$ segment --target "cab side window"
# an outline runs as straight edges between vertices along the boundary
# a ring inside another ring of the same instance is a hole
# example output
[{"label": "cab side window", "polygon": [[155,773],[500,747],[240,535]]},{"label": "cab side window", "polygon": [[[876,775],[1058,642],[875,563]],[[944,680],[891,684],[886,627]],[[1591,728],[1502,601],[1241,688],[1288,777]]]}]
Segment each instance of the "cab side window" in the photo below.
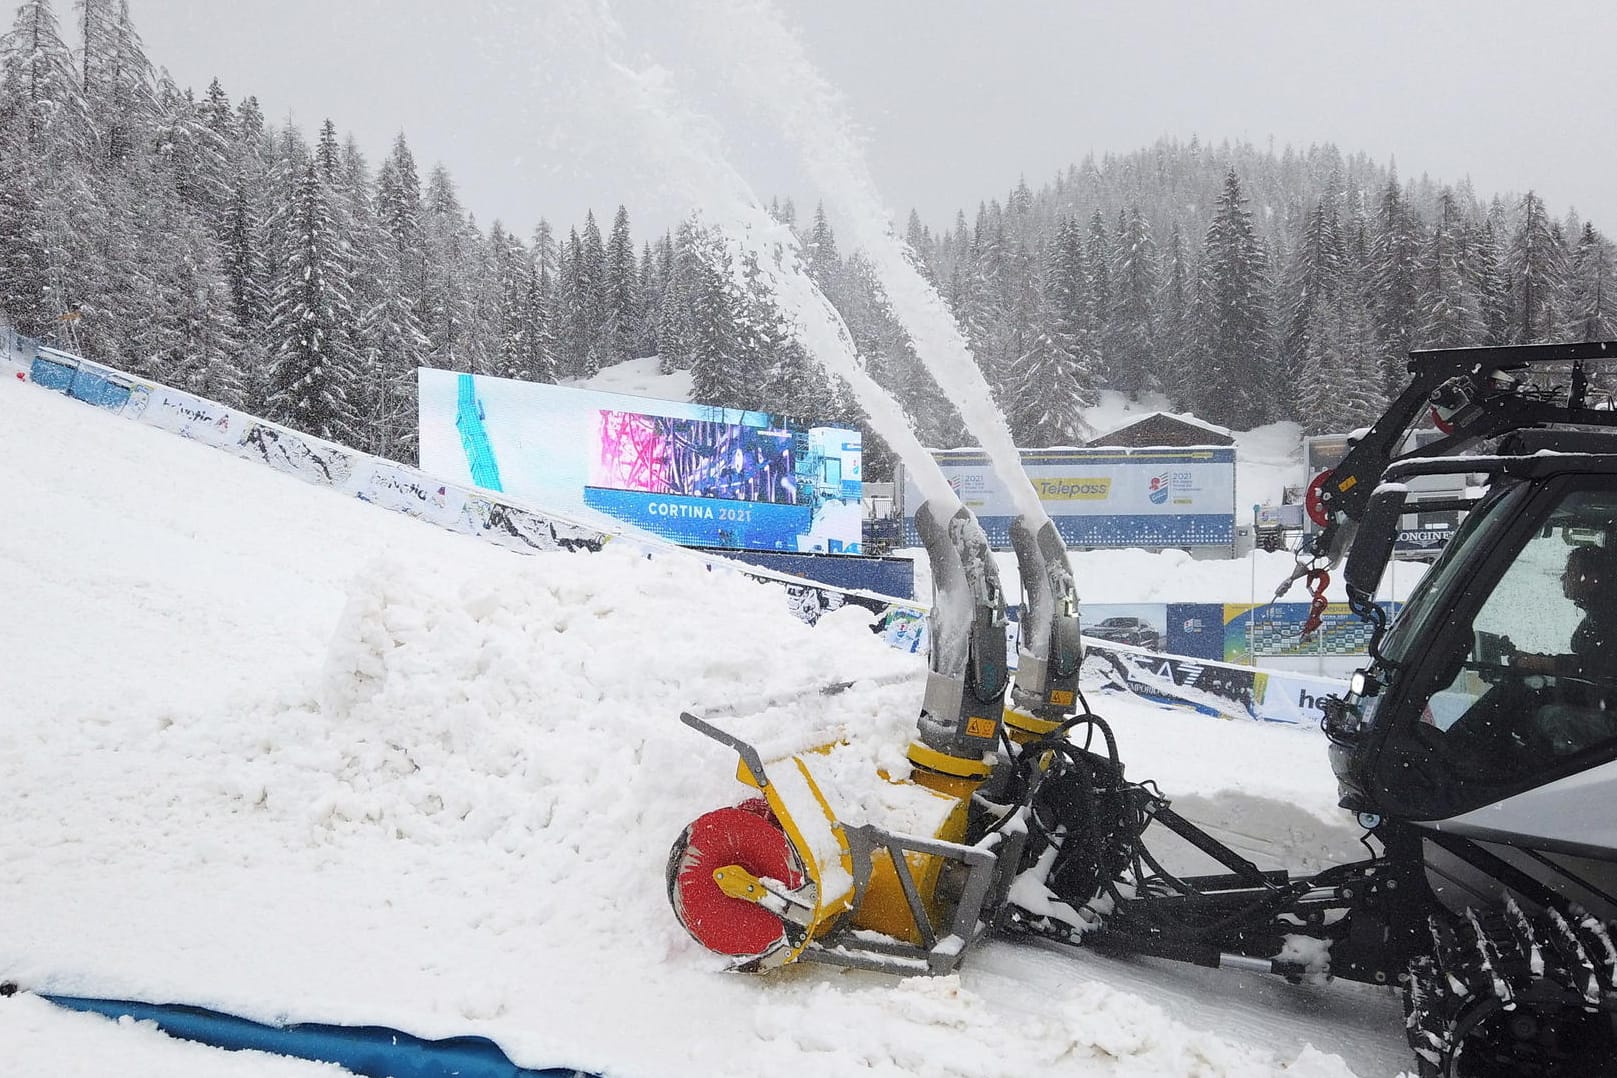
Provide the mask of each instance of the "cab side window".
[{"label": "cab side window", "polygon": [[1418,801],[1420,784],[1455,787],[1431,792],[1433,803],[1465,802],[1479,805],[1550,772],[1577,770],[1572,758],[1617,742],[1617,490],[1572,490],[1550,508],[1463,626],[1451,626],[1444,651],[1427,657],[1430,671],[1416,728],[1406,731],[1409,748],[1402,784]]}]

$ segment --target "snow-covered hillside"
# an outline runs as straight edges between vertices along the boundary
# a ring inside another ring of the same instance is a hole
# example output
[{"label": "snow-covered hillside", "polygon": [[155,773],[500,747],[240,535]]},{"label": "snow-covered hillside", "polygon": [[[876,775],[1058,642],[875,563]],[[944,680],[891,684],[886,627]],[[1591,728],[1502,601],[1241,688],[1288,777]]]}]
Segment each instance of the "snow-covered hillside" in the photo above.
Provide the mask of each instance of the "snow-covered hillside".
[{"label": "snow-covered hillside", "polygon": [[[523,556],[495,550],[9,379],[0,388],[0,757],[8,820],[0,832],[0,976],[38,990],[198,1003],[261,1019],[388,1024],[424,1036],[487,1034],[524,1066],[576,1065],[616,1076],[740,1075],[766,1067],[796,1076],[1102,1074],[1389,1075],[1405,1062],[1396,998],[1347,985],[1290,987],[1270,978],[994,943],[969,958],[958,977],[907,981],[803,966],[764,979],[725,975],[670,915],[662,878],[668,845],[692,816],[738,797],[733,757],[678,724],[676,714],[833,679],[899,679],[777,713],[782,736],[846,735],[871,763],[902,769],[923,673],[918,658],[885,649],[851,608],[810,629],[792,618],[774,587],[612,547],[600,554]],[[1111,697],[1096,703],[1114,722],[1133,776],[1155,776],[1188,813],[1264,860],[1303,863],[1353,856],[1355,833],[1335,805],[1323,744],[1314,732],[1223,722]],[[148,1030],[55,1012],[28,995],[0,1001],[0,1039],[17,1074],[312,1075],[334,1069],[177,1045]]]}]

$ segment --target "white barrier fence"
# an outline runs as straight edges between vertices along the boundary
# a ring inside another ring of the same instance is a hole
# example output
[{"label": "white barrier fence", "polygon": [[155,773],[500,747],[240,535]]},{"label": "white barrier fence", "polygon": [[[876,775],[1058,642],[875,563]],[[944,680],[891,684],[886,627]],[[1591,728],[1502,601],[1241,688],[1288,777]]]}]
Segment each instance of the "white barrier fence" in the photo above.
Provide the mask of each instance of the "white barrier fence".
[{"label": "white barrier fence", "polygon": [[[608,541],[631,541],[653,554],[691,557],[715,568],[786,586],[791,611],[811,624],[827,611],[852,602],[884,616],[880,631],[891,646],[915,652],[925,648],[925,606],[871,593],[850,591],[667,547],[530,508],[480,490],[443,482],[415,468],[373,456],[290,429],[203,398],[29,341],[8,332],[0,344],[0,359],[17,367],[19,376],[118,415],[260,463],[313,484],[330,487],[375,505],[520,552],[598,550]],[[1337,681],[1163,654],[1086,638],[1091,655],[1104,660],[1119,687],[1209,713],[1291,724],[1318,723],[1318,700],[1345,687]],[[1012,663],[1015,659],[1014,637],[1009,643]]]}]

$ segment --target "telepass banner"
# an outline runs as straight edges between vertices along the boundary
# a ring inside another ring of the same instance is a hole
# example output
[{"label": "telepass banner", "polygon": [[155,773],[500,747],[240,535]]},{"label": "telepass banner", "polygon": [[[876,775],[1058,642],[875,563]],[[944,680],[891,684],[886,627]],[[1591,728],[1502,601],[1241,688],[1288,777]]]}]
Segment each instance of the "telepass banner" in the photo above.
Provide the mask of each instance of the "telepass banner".
[{"label": "telepass banner", "polygon": [[[1022,465],[1043,506],[1068,546],[1081,548],[1231,546],[1234,540],[1235,459],[1233,447],[1195,447],[1191,448],[1022,450]],[[986,454],[977,450],[939,450],[932,453],[963,503],[976,514],[991,544],[1000,549],[1009,548],[1009,526],[1017,513],[1012,496],[993,469]],[[907,545],[920,545],[913,527],[913,513],[922,497],[906,474],[904,489]]]}]

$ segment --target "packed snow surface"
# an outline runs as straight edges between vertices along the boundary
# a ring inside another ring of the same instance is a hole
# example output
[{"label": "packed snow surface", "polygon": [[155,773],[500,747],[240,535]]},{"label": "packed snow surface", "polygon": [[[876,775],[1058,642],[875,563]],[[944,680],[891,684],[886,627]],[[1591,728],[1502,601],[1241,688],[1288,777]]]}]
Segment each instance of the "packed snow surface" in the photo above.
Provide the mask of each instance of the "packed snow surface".
[{"label": "packed snow surface", "polygon": [[[792,1076],[1104,1074],[1391,1075],[1405,1062],[1396,998],[1349,985],[1288,986],[1276,979],[998,942],[974,951],[959,976],[913,981],[801,965],[761,979],[731,975],[680,929],[665,901],[663,871],[669,844],[694,815],[741,798],[732,753],[677,722],[681,709],[716,710],[834,680],[863,679],[850,692],[777,706],[779,750],[844,737],[843,759],[901,773],[924,673],[919,658],[885,649],[851,607],[811,629],[792,618],[779,588],[610,545],[601,554],[521,556],[478,544],[10,379],[0,386],[0,595],[0,782],[8,801],[0,842],[0,977],[40,991],[194,1003],[265,1020],[390,1025],[424,1037],[486,1034],[520,1063],[662,1078],[756,1073],[761,1064]],[[1354,856],[1356,835],[1338,810],[1321,740],[1310,732],[1218,721],[1111,696],[1094,702],[1115,724],[1132,775],[1156,777],[1188,813],[1265,862],[1318,863]],[[311,1075],[335,1069],[178,1044],[145,1027],[58,1012],[28,994],[0,1002],[0,1037],[18,1074]],[[1199,562],[1175,570],[1193,582]]]}]

